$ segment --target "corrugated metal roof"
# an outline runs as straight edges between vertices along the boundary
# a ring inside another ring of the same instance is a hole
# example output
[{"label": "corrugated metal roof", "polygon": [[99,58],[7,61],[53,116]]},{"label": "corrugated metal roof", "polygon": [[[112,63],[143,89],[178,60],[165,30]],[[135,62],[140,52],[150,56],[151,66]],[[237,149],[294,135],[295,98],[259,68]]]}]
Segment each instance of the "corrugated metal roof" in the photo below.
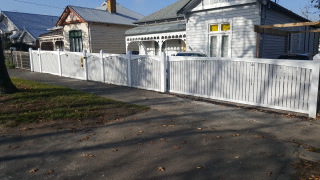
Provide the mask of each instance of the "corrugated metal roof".
[{"label": "corrugated metal roof", "polygon": [[109,13],[108,11],[104,10],[89,8],[74,6],[68,6],[72,9],[82,18],[86,21],[89,22],[107,23],[114,24],[129,25],[133,25],[133,22],[137,20],[136,18],[128,16],[123,14],[117,13]]},{"label": "corrugated metal roof", "polygon": [[28,32],[36,39],[38,38],[40,34],[46,33],[49,32],[47,29],[54,26],[57,21],[58,21],[59,17],[55,16],[42,15],[36,14],[24,13],[16,12],[2,11],[3,14],[8,17],[9,20],[12,21],[19,30],[25,30]]},{"label": "corrugated metal roof", "polygon": [[[138,13],[128,9],[117,3],[117,13],[130,17],[131,17],[137,20],[143,18],[144,16]],[[107,10],[107,6],[105,1],[101,6],[96,8],[97,9],[103,10]]]},{"label": "corrugated metal roof", "polygon": [[186,29],[186,23],[182,22],[177,22],[175,23],[157,24],[153,25],[149,25],[136,27],[131,29],[127,30],[125,34],[128,35],[138,35],[145,34],[162,33],[168,32],[185,31]]},{"label": "corrugated metal roof", "polygon": [[171,19],[176,18],[183,17],[182,15],[178,15],[177,12],[183,8],[185,6],[192,0],[179,0],[179,1],[164,8],[150,15],[135,22],[136,23],[142,23],[147,22],[160,20]]}]

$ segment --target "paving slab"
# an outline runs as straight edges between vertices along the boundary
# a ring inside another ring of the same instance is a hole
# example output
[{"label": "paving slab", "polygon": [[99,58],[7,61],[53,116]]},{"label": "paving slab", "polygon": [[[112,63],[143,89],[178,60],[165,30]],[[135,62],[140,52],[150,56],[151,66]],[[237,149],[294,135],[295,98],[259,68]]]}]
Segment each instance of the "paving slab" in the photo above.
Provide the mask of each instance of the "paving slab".
[{"label": "paving slab", "polygon": [[[302,153],[301,148],[308,146],[320,147],[320,122],[302,117],[288,117],[274,113],[254,111],[234,106],[226,106],[192,100],[167,94],[120,86],[79,80],[17,69],[9,70],[10,76],[67,87],[130,103],[150,106],[151,109],[147,112],[124,118],[112,123],[93,128],[81,129],[76,131],[66,130],[60,130],[49,132],[26,131],[19,134],[12,135],[3,133],[0,137],[0,179],[134,179],[257,179],[291,179],[295,172],[292,167],[292,163],[298,161]],[[87,136],[91,137],[83,142],[78,140]]]}]

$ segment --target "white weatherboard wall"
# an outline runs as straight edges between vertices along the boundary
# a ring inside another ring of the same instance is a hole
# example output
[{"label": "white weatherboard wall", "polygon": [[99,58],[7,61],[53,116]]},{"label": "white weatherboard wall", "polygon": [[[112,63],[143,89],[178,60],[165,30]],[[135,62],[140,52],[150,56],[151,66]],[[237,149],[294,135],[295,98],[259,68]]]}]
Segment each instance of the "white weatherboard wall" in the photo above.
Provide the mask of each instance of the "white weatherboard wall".
[{"label": "white weatherboard wall", "polygon": [[226,101],[297,112],[309,114],[310,117],[316,118],[319,81],[319,73],[320,61],[274,60],[276,59],[230,58],[189,57],[167,56],[140,56],[128,54],[124,55],[99,53],[101,54],[78,53],[43,51],[30,51],[31,71],[42,72],[80,79],[102,82],[163,92],[167,91],[177,93],[203,97]]},{"label": "white weatherboard wall", "polygon": [[231,57],[256,57],[256,34],[253,30],[255,25],[260,24],[260,4],[254,4],[244,5],[232,7],[228,7],[221,9],[215,9],[203,11],[196,12],[192,12],[189,16],[187,27],[187,50],[198,51],[210,55],[209,42],[209,25],[212,24],[231,23]]}]

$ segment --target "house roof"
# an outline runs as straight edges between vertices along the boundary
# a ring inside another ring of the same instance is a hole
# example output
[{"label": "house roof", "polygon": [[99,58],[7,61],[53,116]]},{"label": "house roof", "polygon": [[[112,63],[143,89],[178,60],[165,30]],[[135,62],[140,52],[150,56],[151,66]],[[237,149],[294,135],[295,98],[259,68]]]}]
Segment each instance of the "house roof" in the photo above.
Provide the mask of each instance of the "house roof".
[{"label": "house roof", "polygon": [[[309,20],[305,18],[282,6],[270,0],[264,1],[266,0],[255,0],[260,3],[268,6],[268,7],[273,9],[281,13],[285,14],[294,18],[300,21],[309,21]],[[201,1],[202,0],[191,0],[191,2],[187,4],[178,11],[177,14],[182,14],[186,13],[198,5]]]},{"label": "house roof", "polygon": [[[138,13],[128,9],[117,3],[116,5],[117,11],[117,13],[130,17],[131,17],[137,20],[143,18],[144,16]],[[101,6],[96,8],[97,9],[103,10],[107,10],[107,5],[105,1]]]},{"label": "house roof", "polygon": [[50,31],[46,30],[51,27],[56,23],[59,18],[60,17],[54,16],[42,15],[36,14],[24,13],[16,12],[2,11],[2,14],[8,18],[19,30],[24,30],[28,32],[30,34],[36,39],[38,38],[40,34],[46,33]]},{"label": "house roof", "polygon": [[[130,11],[131,10],[121,11],[121,7],[117,13],[110,13],[106,10],[97,9],[81,7],[77,6],[67,6],[65,13],[67,12],[68,8],[69,8],[75,12],[85,21],[88,22],[107,23],[112,24],[129,25],[133,25],[133,22],[137,20],[136,15],[133,16],[135,17],[130,16]],[[64,18],[67,18],[67,16],[64,16],[64,13],[60,18],[57,24],[57,25],[61,25],[61,23],[63,23]]]},{"label": "house roof", "polygon": [[63,36],[63,32],[60,28],[60,30],[56,30],[51,32],[45,33],[40,35],[39,37],[52,36]]},{"label": "house roof", "polygon": [[150,22],[157,21],[165,20],[170,19],[174,19],[183,17],[183,15],[178,15],[178,11],[179,11],[190,2],[193,0],[179,0],[179,1],[164,8],[154,13],[139,20],[135,22],[137,24]]},{"label": "house roof", "polygon": [[186,29],[186,23],[184,22],[176,22],[174,23],[157,24],[142,26],[140,26],[127,30],[125,34],[128,35],[133,35],[150,34],[157,33],[170,32],[185,31]]}]

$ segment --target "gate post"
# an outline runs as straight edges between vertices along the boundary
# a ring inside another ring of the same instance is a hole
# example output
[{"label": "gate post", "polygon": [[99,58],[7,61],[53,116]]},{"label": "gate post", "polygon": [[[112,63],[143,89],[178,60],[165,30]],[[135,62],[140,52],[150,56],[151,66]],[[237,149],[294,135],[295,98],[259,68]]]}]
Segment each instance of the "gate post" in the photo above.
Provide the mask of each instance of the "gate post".
[{"label": "gate post", "polygon": [[102,78],[101,80],[104,84],[105,82],[105,72],[104,61],[103,54],[104,56],[104,52],[102,49],[100,52],[101,69],[101,76]]},{"label": "gate post", "polygon": [[87,50],[83,50],[83,55],[84,63],[85,77],[86,82],[88,79],[88,71],[87,56]]},{"label": "gate post", "polygon": [[59,75],[62,76],[62,71],[61,58],[61,52],[59,48],[57,49],[58,53],[58,65],[59,71]]},{"label": "gate post", "polygon": [[127,69],[128,73],[127,75],[128,81],[128,86],[131,87],[132,87],[132,82],[131,67],[131,63],[132,53],[133,52],[129,51],[127,53],[128,63],[127,61],[128,65],[128,71]]},{"label": "gate post", "polygon": [[161,92],[163,92],[163,93],[167,91],[167,58],[168,58],[165,52],[163,52],[161,56],[161,68],[160,72],[161,76]]},{"label": "gate post", "polygon": [[313,60],[314,64],[312,67],[311,88],[310,90],[309,101],[309,117],[314,118],[316,118],[317,114],[318,101],[319,89],[319,84],[320,66],[320,56],[317,56],[316,58],[315,56]]},{"label": "gate post", "polygon": [[[29,55],[30,65],[30,69],[33,73],[34,72],[33,63],[32,50],[32,48],[29,48]],[[13,58],[13,57],[12,56],[12,58]]]},{"label": "gate post", "polygon": [[41,51],[40,53],[40,48],[38,48],[38,54],[39,66],[39,70],[41,74],[42,72],[42,66],[41,53],[40,55]]}]

